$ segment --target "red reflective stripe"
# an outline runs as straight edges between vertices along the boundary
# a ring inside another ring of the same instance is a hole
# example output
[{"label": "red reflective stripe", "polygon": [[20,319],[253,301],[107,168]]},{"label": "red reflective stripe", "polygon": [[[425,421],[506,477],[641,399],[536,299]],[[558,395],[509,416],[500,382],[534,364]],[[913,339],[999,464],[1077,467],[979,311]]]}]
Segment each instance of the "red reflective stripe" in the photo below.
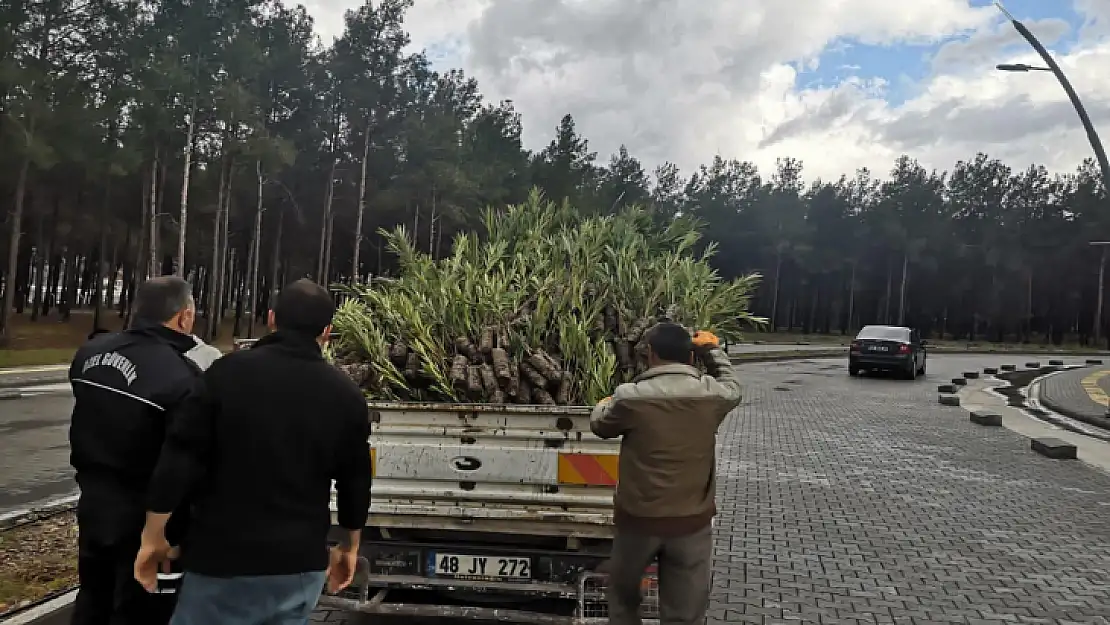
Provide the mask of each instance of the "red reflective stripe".
[{"label": "red reflective stripe", "polygon": [[616,481],[600,464],[593,456],[584,454],[565,454],[564,457],[569,462],[588,484],[593,485],[616,485]]}]

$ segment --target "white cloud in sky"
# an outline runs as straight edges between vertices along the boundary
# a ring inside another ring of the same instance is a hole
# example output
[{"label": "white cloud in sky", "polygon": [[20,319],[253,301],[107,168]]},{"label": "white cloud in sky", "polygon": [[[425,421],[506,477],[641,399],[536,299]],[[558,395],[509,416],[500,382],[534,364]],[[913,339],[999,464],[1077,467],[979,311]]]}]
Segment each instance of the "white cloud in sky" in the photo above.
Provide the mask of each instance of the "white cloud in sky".
[{"label": "white cloud in sky", "polygon": [[[1010,47],[1019,38],[992,7],[971,8],[965,0],[835,0],[418,0],[406,20],[416,48],[428,48],[441,66],[460,66],[477,79],[489,100],[512,99],[524,116],[526,145],[536,150],[547,144],[560,117],[569,111],[602,160],[623,144],[650,167],[670,159],[687,172],[716,155],[753,161],[766,172],[777,157],[792,156],[803,159],[808,177],[834,178],[864,165],[884,174],[899,154],[908,153],[930,167],[949,168],[957,160],[984,151],[1022,169],[1035,161],[1056,170],[1071,170],[1091,153],[1086,138],[1062,90],[1048,73],[1010,74],[992,70],[1000,62],[1040,63],[1034,51]],[[852,41],[876,45],[929,44],[952,38],[926,62],[928,77],[912,86],[892,77],[910,97],[894,105],[888,103],[889,83],[852,77],[871,73],[868,67],[837,66],[840,83],[814,86],[799,85],[797,68],[814,67],[823,53]],[[1085,20],[1076,45],[1057,58],[1081,94],[1097,126],[1110,128],[1110,0],[1073,0]],[[326,42],[342,29],[342,12],[349,2],[315,2],[307,4]],[[1027,21],[1048,46],[1071,33],[1063,20]]]}]

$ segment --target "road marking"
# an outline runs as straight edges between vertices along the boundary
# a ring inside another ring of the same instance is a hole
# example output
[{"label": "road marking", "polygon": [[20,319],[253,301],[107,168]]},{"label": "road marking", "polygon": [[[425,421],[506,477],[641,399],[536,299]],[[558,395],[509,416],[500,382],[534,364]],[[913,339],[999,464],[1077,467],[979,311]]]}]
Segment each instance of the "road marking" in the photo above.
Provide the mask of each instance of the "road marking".
[{"label": "road marking", "polygon": [[0,369],[0,375],[6,375],[11,374],[15,375],[26,374],[50,372],[65,371],[69,369],[71,365],[48,365],[50,366],[45,366],[21,368],[10,368]]},{"label": "road marking", "polygon": [[1110,406],[1110,397],[1100,386],[1099,381],[1104,377],[1110,375],[1110,369],[1105,369],[1093,373],[1083,378],[1081,384],[1083,388],[1091,400],[1103,406]]}]

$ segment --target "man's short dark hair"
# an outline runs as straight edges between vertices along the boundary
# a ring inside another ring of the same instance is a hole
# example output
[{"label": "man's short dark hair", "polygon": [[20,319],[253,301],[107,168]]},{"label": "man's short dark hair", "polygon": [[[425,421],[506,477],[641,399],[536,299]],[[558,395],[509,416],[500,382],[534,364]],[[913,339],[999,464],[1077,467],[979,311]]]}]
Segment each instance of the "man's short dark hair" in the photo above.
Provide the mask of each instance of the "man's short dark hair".
[{"label": "man's short dark hair", "polygon": [[669,322],[664,322],[656,325],[648,331],[646,339],[649,346],[656,357],[663,361],[677,363],[688,363],[693,349],[692,339],[688,331],[681,325]]},{"label": "man's short dark hair", "polygon": [[300,279],[288,285],[279,292],[274,308],[274,322],[278,329],[314,336],[319,336],[332,321],[335,311],[335,305],[331,296],[324,287],[308,279]]},{"label": "man's short dark hair", "polygon": [[172,276],[162,276],[149,279],[141,284],[137,289],[133,306],[133,316],[136,321],[161,324],[167,322],[182,310],[188,307],[193,302],[192,289],[189,283],[180,277]]}]

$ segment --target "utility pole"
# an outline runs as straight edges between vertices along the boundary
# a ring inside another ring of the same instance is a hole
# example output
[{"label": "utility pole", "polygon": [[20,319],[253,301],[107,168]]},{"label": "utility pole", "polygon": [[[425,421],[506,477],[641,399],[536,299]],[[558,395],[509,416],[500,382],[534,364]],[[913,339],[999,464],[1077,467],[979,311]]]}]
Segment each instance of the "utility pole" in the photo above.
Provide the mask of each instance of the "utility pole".
[{"label": "utility pole", "polygon": [[1101,338],[1104,291],[1104,284],[1105,268],[1107,257],[1107,246],[1110,246],[1110,241],[1091,241],[1088,245],[1099,247],[1101,252],[1099,264],[1097,298],[1094,319],[1094,341],[1095,345],[1099,344]]}]

